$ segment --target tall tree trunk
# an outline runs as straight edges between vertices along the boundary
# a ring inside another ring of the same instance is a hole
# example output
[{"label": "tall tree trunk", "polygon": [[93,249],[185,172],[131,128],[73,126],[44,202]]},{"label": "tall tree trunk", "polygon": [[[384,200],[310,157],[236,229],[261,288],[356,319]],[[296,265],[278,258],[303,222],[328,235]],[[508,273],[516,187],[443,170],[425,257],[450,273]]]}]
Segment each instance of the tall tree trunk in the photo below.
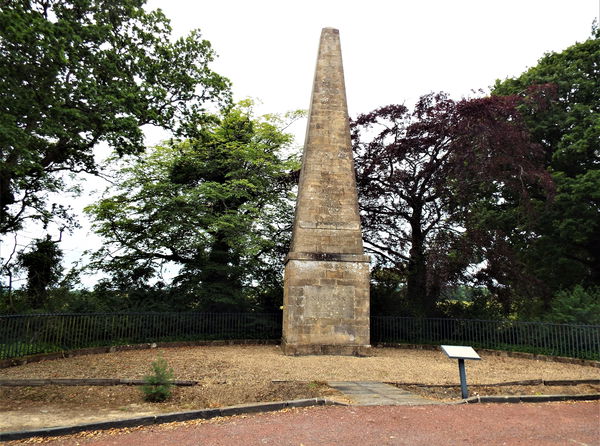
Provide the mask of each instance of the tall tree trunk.
[{"label": "tall tree trunk", "polygon": [[202,270],[200,277],[202,284],[202,292],[207,310],[214,311],[240,311],[241,284],[240,279],[237,273],[239,260],[233,254],[224,234],[218,231],[215,235],[207,261]]},{"label": "tall tree trunk", "polygon": [[419,215],[416,211],[413,216],[416,217],[410,222],[411,228],[411,246],[407,271],[407,297],[414,302],[416,310],[419,315],[426,316],[431,315],[431,305],[428,303],[426,282],[427,274],[427,268],[424,247],[425,238],[421,228]]}]

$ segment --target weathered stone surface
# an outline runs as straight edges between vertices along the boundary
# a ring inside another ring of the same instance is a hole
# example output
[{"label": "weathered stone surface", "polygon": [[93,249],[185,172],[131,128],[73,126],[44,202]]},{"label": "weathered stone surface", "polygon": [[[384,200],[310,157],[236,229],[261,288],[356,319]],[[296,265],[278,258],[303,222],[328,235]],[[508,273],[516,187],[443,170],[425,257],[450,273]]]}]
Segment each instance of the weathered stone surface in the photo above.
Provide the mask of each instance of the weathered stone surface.
[{"label": "weathered stone surface", "polygon": [[369,257],[364,255],[349,127],[339,32],[331,27],[322,30],[309,115],[292,240],[285,271],[284,316],[282,349],[287,354],[364,354],[370,343],[369,330]]}]

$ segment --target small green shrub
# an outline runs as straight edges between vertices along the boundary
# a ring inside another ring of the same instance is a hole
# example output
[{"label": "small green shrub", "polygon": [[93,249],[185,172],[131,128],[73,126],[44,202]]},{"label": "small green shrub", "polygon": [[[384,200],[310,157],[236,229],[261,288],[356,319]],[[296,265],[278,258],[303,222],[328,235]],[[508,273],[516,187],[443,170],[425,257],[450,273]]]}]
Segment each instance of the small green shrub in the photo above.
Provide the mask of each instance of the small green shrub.
[{"label": "small green shrub", "polygon": [[169,367],[167,362],[164,358],[160,357],[152,363],[152,374],[144,377],[145,384],[141,387],[145,400],[151,402],[163,402],[170,398],[171,394],[173,374],[173,369]]}]

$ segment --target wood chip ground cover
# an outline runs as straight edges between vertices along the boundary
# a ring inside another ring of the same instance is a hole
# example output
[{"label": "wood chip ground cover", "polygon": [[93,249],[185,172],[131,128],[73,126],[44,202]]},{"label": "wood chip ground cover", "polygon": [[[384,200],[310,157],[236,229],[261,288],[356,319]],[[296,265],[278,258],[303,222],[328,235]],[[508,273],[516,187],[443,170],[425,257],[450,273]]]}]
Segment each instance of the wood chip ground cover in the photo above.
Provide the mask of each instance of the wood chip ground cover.
[{"label": "wood chip ground cover", "polygon": [[[362,381],[411,382],[425,384],[457,384],[458,376],[456,361],[449,360],[442,352],[386,348],[373,350],[370,357],[309,356],[291,357],[282,355],[277,346],[204,346],[116,352],[39,362],[0,370],[0,379],[83,378],[115,378],[140,379],[149,372],[151,362],[162,356],[174,370],[175,379],[200,381],[198,386],[176,388],[172,400],[166,403],[154,404],[143,402],[138,388],[130,386],[88,387],[46,386],[42,387],[0,387],[0,431],[73,424],[157,413],[225,406],[250,402],[271,401],[315,397],[341,398],[337,393],[323,384],[328,381]],[[484,356],[482,361],[468,361],[467,366],[469,385],[535,379],[549,380],[566,379],[598,379],[600,369],[589,366],[494,356]],[[509,394],[510,389],[502,388],[503,394]]]}]

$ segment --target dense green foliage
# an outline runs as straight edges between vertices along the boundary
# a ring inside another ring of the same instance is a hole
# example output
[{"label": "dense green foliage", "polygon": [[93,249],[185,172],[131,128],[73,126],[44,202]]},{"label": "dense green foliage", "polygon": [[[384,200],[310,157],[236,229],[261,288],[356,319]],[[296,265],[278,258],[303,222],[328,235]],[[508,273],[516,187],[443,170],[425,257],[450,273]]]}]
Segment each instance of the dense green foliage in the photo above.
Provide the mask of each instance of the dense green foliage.
[{"label": "dense green foliage", "polygon": [[586,289],[577,284],[572,290],[563,290],[556,293],[550,307],[550,310],[543,313],[542,317],[545,321],[562,323],[579,324],[591,324],[600,325],[600,286],[594,286]]},{"label": "dense green foliage", "polygon": [[[559,53],[549,53],[542,58],[537,65],[516,78],[496,82],[493,93],[498,95],[517,94],[523,98],[522,111],[533,138],[544,147],[546,167],[556,184],[556,196],[549,202],[540,197],[539,209],[540,215],[533,229],[537,236],[521,246],[514,246],[523,265],[537,280],[531,294],[537,298],[525,303],[523,312],[545,312],[563,300],[566,295],[579,293],[582,289],[576,286],[592,287],[600,285],[600,31],[596,29],[588,40],[574,45]],[[531,98],[545,99],[545,107],[532,106]],[[513,289],[514,294],[523,290]]]},{"label": "dense green foliage", "polygon": [[48,194],[65,189],[64,172],[97,172],[93,151],[99,143],[105,143],[120,154],[138,153],[144,150],[142,125],[151,125],[167,128],[179,133],[186,133],[186,122],[203,114],[205,103],[227,99],[229,82],[208,68],[214,56],[209,42],[201,39],[198,31],[172,42],[169,21],[160,11],[145,12],[143,0],[6,0],[0,9],[0,167],[0,234],[17,231],[28,218],[46,223],[56,218],[69,218],[65,203],[48,203]]},{"label": "dense green foliage", "polygon": [[49,291],[49,287],[58,283],[62,276],[62,268],[61,263],[63,255],[57,241],[53,241],[48,237],[44,239],[35,240],[31,249],[25,252],[20,253],[19,258],[19,263],[27,271],[27,284],[26,289],[30,308],[35,309],[43,308],[47,302]]},{"label": "dense green foliage", "polygon": [[[196,138],[171,141],[127,162],[118,175],[118,186],[87,211],[94,221],[95,228],[105,241],[104,247],[95,255],[95,265],[111,275],[110,282],[100,286],[124,293],[139,292],[150,289],[173,297],[166,302],[173,308],[218,311],[247,309],[251,306],[278,308],[281,300],[281,268],[289,236],[293,209],[289,194],[294,181],[290,173],[299,167],[295,158],[284,159],[282,151],[289,148],[293,137],[280,131],[272,121],[252,118],[250,104],[246,103],[199,123]],[[171,274],[172,281],[162,273]]]}]

